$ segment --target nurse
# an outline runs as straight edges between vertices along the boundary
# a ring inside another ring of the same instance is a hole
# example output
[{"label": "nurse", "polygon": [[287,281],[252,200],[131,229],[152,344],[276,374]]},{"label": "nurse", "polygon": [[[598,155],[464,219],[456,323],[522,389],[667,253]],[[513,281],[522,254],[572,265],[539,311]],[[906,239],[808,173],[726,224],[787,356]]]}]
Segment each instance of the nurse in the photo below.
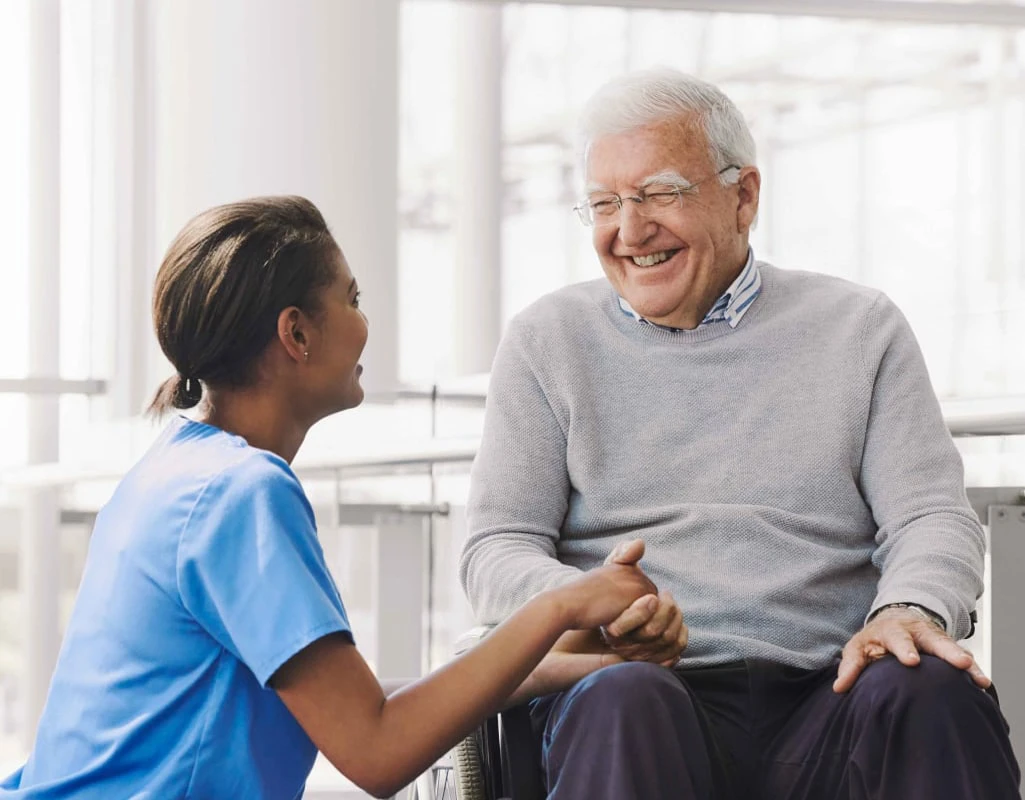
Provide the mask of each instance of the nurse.
[{"label": "nurse", "polygon": [[25,766],[5,781],[0,796],[24,798],[269,798],[299,798],[318,749],[349,779],[375,796],[389,796],[415,777],[511,696],[562,689],[602,663],[600,658],[553,653],[535,670],[563,632],[611,623],[626,609],[656,602],[655,588],[635,565],[644,547],[638,542],[619,561],[536,597],[471,652],[396,694],[386,696],[356,648],[346,612],[324,560],[310,504],[290,465],[311,425],[328,415],[357,405],[363,400],[359,360],[369,334],[356,280],[316,206],[301,197],[266,197],[215,207],[190,221],[171,245],[156,278],[153,314],[159,345],[178,373],[159,388],[150,410],[156,414],[199,406],[196,420],[177,415],[123,480],[97,518],[78,597],[61,650],[33,750]]}]

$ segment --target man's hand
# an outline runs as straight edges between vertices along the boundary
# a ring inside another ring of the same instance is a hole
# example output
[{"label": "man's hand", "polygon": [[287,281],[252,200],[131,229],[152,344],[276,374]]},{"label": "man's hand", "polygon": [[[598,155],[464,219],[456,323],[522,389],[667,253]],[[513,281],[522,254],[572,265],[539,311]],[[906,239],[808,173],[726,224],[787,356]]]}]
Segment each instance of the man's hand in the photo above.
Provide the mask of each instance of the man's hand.
[{"label": "man's hand", "polygon": [[961,647],[937,625],[924,619],[916,612],[900,608],[882,610],[858,633],[845,645],[833,689],[839,694],[849,690],[867,665],[891,652],[904,666],[913,667],[920,663],[920,653],[927,653],[943,659],[955,667],[967,671],[978,686],[986,688],[992,683],[976,663],[972,655]]},{"label": "man's hand", "polygon": [[[641,598],[603,629],[603,638],[615,654],[628,661],[644,661],[670,666],[676,663],[688,643],[688,629],[684,622],[682,612],[669,592],[664,590],[658,594],[659,603],[652,609],[642,602],[645,598]],[[643,554],[643,541],[635,540],[618,545],[606,559],[605,564],[636,565]]]}]

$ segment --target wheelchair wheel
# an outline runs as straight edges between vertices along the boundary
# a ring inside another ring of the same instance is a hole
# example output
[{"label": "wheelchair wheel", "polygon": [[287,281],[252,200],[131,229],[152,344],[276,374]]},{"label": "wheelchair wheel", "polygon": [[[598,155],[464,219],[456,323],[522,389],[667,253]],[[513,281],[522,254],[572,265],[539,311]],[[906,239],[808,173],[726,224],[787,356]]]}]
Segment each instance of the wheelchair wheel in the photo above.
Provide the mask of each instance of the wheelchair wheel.
[{"label": "wheelchair wheel", "polygon": [[[410,788],[410,792],[406,800],[456,800],[455,780],[453,774],[453,769],[448,756],[418,778]],[[398,797],[405,797],[403,794]]]},{"label": "wheelchair wheel", "polygon": [[455,794],[456,800],[488,800],[485,789],[482,762],[475,737],[471,735],[463,739],[452,751],[452,763],[455,780]]}]

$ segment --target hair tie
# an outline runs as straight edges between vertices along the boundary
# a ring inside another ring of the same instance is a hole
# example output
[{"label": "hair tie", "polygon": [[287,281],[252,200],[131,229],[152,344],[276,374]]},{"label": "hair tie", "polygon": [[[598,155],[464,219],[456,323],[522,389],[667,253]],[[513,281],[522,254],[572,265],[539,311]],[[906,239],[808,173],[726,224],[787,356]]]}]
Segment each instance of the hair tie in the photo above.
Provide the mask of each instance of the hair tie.
[{"label": "hair tie", "polygon": [[201,383],[199,379],[191,376],[182,376],[180,379],[180,392],[183,400],[194,405],[201,400],[203,391]]}]

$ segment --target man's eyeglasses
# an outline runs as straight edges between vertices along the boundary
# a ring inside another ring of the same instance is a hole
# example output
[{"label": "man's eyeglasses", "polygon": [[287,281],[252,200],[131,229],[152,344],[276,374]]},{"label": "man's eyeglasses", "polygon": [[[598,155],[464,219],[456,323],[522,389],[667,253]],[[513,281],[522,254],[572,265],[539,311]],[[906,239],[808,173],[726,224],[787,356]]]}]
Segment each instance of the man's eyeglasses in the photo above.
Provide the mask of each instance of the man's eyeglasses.
[{"label": "man's eyeglasses", "polygon": [[594,227],[612,224],[618,221],[624,202],[629,201],[634,202],[638,214],[645,217],[655,217],[683,207],[684,197],[695,194],[699,185],[732,170],[740,171],[741,167],[737,165],[729,165],[718,172],[693,183],[654,184],[634,195],[623,196],[613,193],[595,195],[574,207],[582,223],[587,226]]}]

